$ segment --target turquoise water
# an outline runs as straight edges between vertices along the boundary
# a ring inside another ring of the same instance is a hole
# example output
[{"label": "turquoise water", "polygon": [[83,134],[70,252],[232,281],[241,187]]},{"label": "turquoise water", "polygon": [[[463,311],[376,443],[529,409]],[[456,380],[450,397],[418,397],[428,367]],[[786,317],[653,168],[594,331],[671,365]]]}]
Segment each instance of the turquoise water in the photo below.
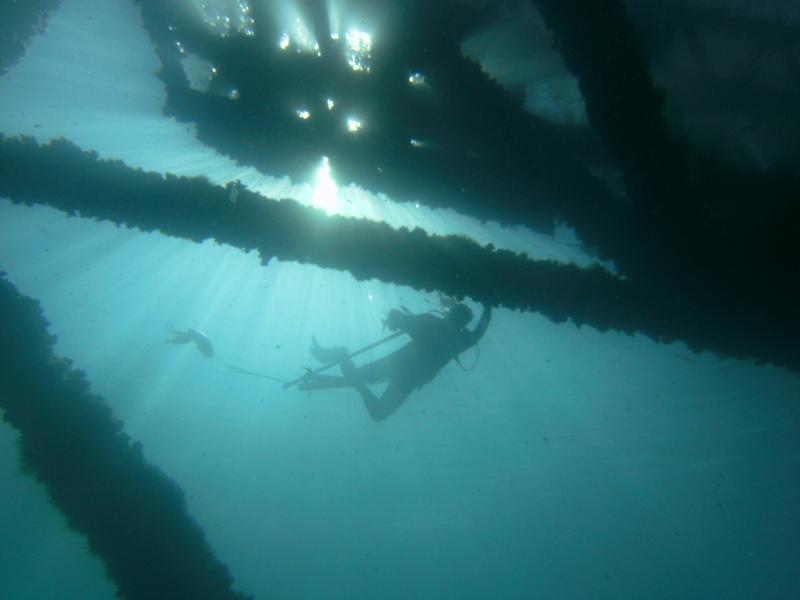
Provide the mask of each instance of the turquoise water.
[{"label": "turquoise water", "polygon": [[[260,257],[210,240],[197,243],[1,199],[0,204],[0,267],[20,293],[38,301],[57,339],[55,353],[73,360],[145,455],[185,492],[187,512],[201,527],[215,556],[229,569],[236,590],[262,598],[792,598],[800,596],[799,555],[800,378],[791,369],[689,348],[684,344],[550,320],[540,313],[497,307],[485,338],[464,356],[468,373],[451,363],[386,422],[373,424],[353,389],[305,393],[228,366],[288,381],[316,364],[307,352],[314,334],[322,344],[344,344],[353,350],[382,338],[385,312],[402,305],[417,313],[442,308],[438,294],[374,280],[358,280],[346,271]],[[156,74],[160,64],[136,6],[126,1],[66,0],[0,83],[0,134],[33,136],[42,143],[61,136],[101,156],[160,173],[206,176],[218,186],[237,179],[268,197],[290,198],[332,213],[421,228],[431,234],[456,234],[565,265],[617,267],[598,258],[566,224],[546,233],[480,221],[457,210],[425,206],[424,197],[405,203],[352,183],[336,187],[337,165],[332,160],[329,175],[311,168],[305,178],[257,172],[196,139],[194,126],[162,115],[166,92]],[[38,480],[20,470],[17,432],[5,423],[0,428],[0,532],[0,598],[114,598],[115,585],[81,533],[71,529]],[[165,344],[173,329],[201,329],[213,342],[216,356],[206,359],[194,346]],[[529,108],[545,102],[541,93],[528,99]],[[477,314],[481,303],[465,299]],[[560,100],[550,97],[550,115]]]}]

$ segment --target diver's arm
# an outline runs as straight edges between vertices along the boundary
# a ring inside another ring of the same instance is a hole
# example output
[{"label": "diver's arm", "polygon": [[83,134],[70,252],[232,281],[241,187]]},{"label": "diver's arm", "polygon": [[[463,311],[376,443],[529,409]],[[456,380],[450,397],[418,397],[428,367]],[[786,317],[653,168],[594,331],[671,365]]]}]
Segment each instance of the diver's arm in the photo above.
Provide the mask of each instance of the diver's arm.
[{"label": "diver's arm", "polygon": [[470,346],[478,342],[484,335],[490,323],[492,312],[491,306],[483,305],[483,311],[480,319],[474,330],[469,332]]}]

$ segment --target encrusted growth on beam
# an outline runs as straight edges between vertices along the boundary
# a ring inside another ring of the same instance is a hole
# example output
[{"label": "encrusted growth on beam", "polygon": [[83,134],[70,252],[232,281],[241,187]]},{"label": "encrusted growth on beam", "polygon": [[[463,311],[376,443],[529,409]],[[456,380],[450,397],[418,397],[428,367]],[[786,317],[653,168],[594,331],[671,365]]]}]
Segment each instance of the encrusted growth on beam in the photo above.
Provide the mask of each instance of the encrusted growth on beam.
[{"label": "encrusted growth on beam", "polygon": [[0,195],[10,196],[15,202],[45,204],[73,214],[106,220],[122,225],[198,241],[212,238],[245,251],[257,250],[266,264],[272,257],[349,271],[358,279],[374,278],[423,290],[438,290],[457,297],[469,296],[476,300],[513,309],[536,311],[558,322],[568,319],[579,325],[587,324],[603,331],[611,329],[629,333],[640,332],[660,341],[683,340],[696,349],[711,349],[726,355],[756,358],[799,369],[800,361],[780,312],[750,311],[752,298],[679,294],[646,282],[619,279],[599,268],[585,269],[532,260],[523,255],[479,245],[465,238],[431,236],[420,230],[394,230],[385,224],[331,216],[288,200],[276,202],[241,188],[236,203],[230,202],[230,191],[213,185],[203,178],[164,177],[129,168],[120,162],[102,161],[62,140],[42,148],[30,140],[0,140]]},{"label": "encrusted growth on beam", "polygon": [[232,579],[225,566],[214,557],[198,524],[187,514],[183,493],[164,473],[144,460],[140,445],[129,438],[102,398],[92,394],[84,373],[71,367],[70,362],[53,354],[54,337],[46,332],[48,325],[37,302],[20,295],[0,271],[0,390],[0,405],[4,420],[20,432],[20,450],[23,467],[42,481],[55,505],[63,512],[72,528],[86,536],[91,550],[101,558],[122,599],[176,598],[245,600],[246,596],[231,589]]}]

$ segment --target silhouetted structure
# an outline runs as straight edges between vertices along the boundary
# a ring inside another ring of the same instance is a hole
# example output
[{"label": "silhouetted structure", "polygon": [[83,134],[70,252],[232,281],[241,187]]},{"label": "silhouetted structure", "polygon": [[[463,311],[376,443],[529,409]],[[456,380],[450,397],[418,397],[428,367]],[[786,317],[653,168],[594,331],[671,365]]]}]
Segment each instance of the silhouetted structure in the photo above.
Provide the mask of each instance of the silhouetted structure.
[{"label": "silhouetted structure", "polygon": [[63,512],[72,528],[86,536],[91,551],[100,556],[122,599],[183,598],[245,600],[245,596],[232,590],[232,579],[226,568],[213,555],[200,528],[186,512],[184,496],[176,484],[143,458],[140,444],[131,441],[103,399],[91,393],[84,373],[71,367],[70,361],[52,354],[56,338],[47,333],[48,324],[36,302],[19,294],[0,271],[0,355],[0,404],[4,420],[20,432],[20,451],[24,468],[42,481],[55,505]]},{"label": "silhouetted structure", "polygon": [[[753,22],[702,4],[674,1],[657,17],[631,13],[622,0],[534,0],[567,67],[579,81],[592,128],[555,126],[524,111],[522,94],[507,91],[461,54],[460,43],[494,16],[496,4],[414,0],[392,3],[393,17],[367,75],[352,71],[331,36],[318,34],[320,56],[280,53],[265,2],[253,2],[253,35],[221,35],[199,25],[169,1],[136,0],[163,66],[160,76],[169,94],[165,114],[197,125],[200,139],[224,154],[270,173],[303,179],[325,154],[335,165],[341,183],[352,182],[400,201],[417,200],[431,206],[446,206],[478,218],[549,231],[558,220],[567,223],[601,258],[614,260],[626,277],[620,280],[601,269],[558,265],[479,245],[463,237],[442,237],[319,213],[290,201],[277,202],[238,188],[238,198],[203,179],[150,174],[98,158],[63,140],[42,147],[30,140],[0,139],[0,193],[18,203],[42,203],[69,213],[197,241],[211,238],[246,251],[257,249],[265,264],[273,257],[348,271],[359,279],[372,278],[518,310],[538,311],[554,321],[647,335],[658,341],[684,340],[692,349],[766,361],[800,371],[796,240],[800,238],[800,176],[795,166],[760,171],[743,169],[709,150],[691,145],[664,116],[668,92],[654,84],[648,57],[679,34],[694,39],[699,25],[717,22],[759,41],[764,52],[776,53],[792,79],[800,85],[800,27],[793,23]],[[212,557],[200,529],[185,513],[181,491],[158,470],[147,464],[100,399],[90,394],[84,376],[54,356],[40,308],[0,277],[0,383],[5,419],[20,431],[24,464],[46,485],[53,500],[102,558],[122,597],[238,598],[227,570]],[[0,75],[22,55],[28,38],[43,29],[57,0],[29,0],[0,7]],[[798,93],[764,91],[751,81],[716,80],[725,101],[743,106],[767,99],[774,111],[796,111]],[[576,156],[586,147],[620,168],[625,185],[625,199],[616,199]],[[181,65],[182,51],[208,60],[218,71],[207,91],[192,89]],[[723,220],[709,207],[723,199],[732,206],[758,204],[758,219]],[[355,138],[344,127],[345,108],[369,114],[369,125]],[[328,33],[322,2],[304,4],[317,33]],[[416,89],[407,82],[411,72],[423,73],[430,88]],[[311,120],[299,120],[294,111],[305,103],[314,111]],[[708,61],[701,45],[690,43],[695,61]],[[338,110],[327,111],[326,97],[334,97]],[[427,142],[423,148],[410,144],[412,138]]]}]

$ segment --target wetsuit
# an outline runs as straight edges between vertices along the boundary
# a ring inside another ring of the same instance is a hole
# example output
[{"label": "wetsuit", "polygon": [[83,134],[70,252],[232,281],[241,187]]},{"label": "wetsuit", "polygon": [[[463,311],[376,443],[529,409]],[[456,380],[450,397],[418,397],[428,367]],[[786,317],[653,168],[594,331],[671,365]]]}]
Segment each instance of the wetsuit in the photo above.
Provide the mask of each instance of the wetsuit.
[{"label": "wetsuit", "polygon": [[[428,314],[413,314],[392,310],[385,323],[393,331],[403,331],[411,337],[411,342],[387,356],[357,368],[347,359],[341,365],[344,378],[343,384],[354,387],[360,394],[371,417],[376,421],[382,421],[399,408],[411,392],[429,383],[447,363],[474,345],[485,333],[491,318],[491,308],[484,306],[480,320],[474,330],[458,329],[451,320]],[[388,381],[388,386],[380,397],[372,393],[366,384]]]}]

